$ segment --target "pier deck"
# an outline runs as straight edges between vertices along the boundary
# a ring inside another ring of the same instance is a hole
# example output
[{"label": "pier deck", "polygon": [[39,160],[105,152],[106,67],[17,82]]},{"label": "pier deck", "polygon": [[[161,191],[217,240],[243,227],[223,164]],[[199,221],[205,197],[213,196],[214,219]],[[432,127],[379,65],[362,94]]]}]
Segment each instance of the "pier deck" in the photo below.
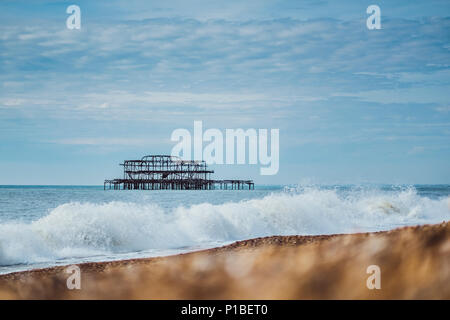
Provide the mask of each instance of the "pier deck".
[{"label": "pier deck", "polygon": [[124,167],[124,177],[120,179],[104,180],[104,189],[125,190],[212,190],[216,189],[231,190],[241,190],[246,189],[250,190],[254,189],[254,184],[252,180],[236,180],[238,179],[219,180],[211,179],[211,174],[215,172],[208,169],[205,161],[190,161],[182,160],[176,157],[164,155],[153,155],[144,157],[140,160],[126,160],[120,165]]}]

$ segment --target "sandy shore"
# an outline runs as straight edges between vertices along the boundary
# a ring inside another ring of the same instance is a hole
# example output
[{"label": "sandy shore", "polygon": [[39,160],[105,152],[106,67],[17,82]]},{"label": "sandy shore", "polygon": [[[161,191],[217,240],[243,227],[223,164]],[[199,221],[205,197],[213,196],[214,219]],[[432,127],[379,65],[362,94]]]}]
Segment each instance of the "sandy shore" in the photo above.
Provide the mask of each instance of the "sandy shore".
[{"label": "sandy shore", "polygon": [[[450,222],[440,224],[402,228],[385,232],[322,236],[275,236],[241,241],[223,247],[167,257],[80,264],[81,274],[81,290],[67,290],[66,281],[70,275],[65,272],[65,267],[57,267],[0,275],[0,298],[5,299],[366,299],[450,299]],[[381,289],[369,290],[366,285],[369,276],[366,272],[369,265],[378,265],[381,271]]]}]

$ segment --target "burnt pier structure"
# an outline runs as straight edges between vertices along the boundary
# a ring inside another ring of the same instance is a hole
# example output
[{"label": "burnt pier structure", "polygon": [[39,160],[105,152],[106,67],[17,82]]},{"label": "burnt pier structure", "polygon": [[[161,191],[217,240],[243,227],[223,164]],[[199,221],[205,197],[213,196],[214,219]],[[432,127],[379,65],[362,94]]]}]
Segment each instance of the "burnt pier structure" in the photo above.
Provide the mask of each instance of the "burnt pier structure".
[{"label": "burnt pier structure", "polygon": [[211,190],[216,189],[233,190],[254,189],[254,184],[252,180],[216,180],[211,177],[214,171],[208,169],[205,161],[183,160],[177,157],[166,155],[148,155],[139,160],[125,160],[121,165],[124,169],[123,179],[104,180],[104,189],[125,190]]}]

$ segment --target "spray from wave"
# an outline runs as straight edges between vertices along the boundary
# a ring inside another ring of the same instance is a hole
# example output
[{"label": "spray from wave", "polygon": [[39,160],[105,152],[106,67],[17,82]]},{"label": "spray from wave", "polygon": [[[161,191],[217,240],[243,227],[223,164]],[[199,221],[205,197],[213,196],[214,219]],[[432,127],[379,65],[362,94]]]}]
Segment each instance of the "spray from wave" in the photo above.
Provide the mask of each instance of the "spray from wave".
[{"label": "spray from wave", "polygon": [[306,235],[356,232],[384,230],[406,225],[441,222],[450,218],[448,198],[434,199],[418,196],[414,188],[390,193],[359,191],[343,195],[334,190],[325,190],[318,188],[303,188],[292,192],[274,193],[263,198],[215,205],[208,203],[173,209],[164,209],[155,204],[141,203],[113,202],[100,204],[92,203],[66,203],[55,208],[46,216],[31,223],[10,223],[0,224],[0,265],[43,262],[72,257],[84,257],[114,253],[133,252],[152,249],[165,249],[199,245],[212,242],[217,243],[262,236],[298,234]]}]

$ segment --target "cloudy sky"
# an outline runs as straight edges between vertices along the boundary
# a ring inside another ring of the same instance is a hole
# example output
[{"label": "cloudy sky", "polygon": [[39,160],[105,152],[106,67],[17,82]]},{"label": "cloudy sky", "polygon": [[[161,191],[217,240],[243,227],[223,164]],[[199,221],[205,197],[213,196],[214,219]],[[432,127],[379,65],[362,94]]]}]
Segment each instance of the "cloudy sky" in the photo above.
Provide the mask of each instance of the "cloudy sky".
[{"label": "cloudy sky", "polygon": [[[205,128],[280,128],[280,170],[276,176],[259,176],[259,166],[231,165],[214,166],[218,178],[252,178],[258,183],[450,183],[450,2],[446,0],[424,1],[321,1],[306,0],[286,1],[226,1],[196,0],[160,1],[126,0],[90,1],[0,0],[0,184],[102,184],[104,179],[120,176],[119,162],[149,154],[169,154],[174,144],[170,139],[172,131],[178,128],[193,129],[193,120],[202,120]],[[66,7],[76,3],[81,9],[81,30],[66,29]],[[381,9],[381,30],[368,30],[366,7],[376,3]]]}]

